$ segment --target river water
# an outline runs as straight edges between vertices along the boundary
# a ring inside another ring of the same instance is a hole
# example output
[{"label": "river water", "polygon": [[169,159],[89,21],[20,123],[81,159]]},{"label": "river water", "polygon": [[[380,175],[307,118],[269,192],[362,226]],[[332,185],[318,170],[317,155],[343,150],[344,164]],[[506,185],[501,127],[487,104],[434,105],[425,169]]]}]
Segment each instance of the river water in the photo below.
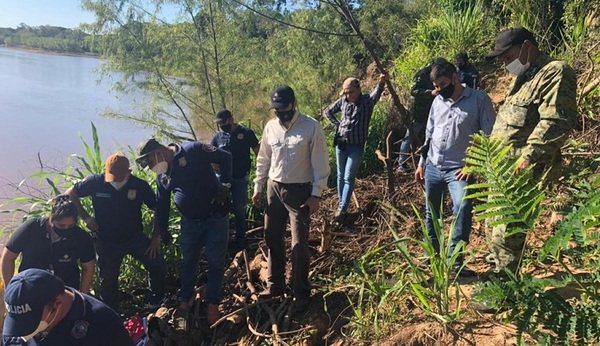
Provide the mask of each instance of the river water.
[{"label": "river water", "polygon": [[[106,108],[127,112],[135,110],[135,103],[144,102],[144,95],[140,92],[116,96],[107,82],[99,82],[99,74],[95,72],[101,61],[96,58],[53,55],[16,50],[0,47],[0,203],[16,196],[14,184],[39,171],[39,158],[46,165],[58,168],[65,167],[68,155],[74,154],[85,155],[79,134],[92,145],[91,122],[96,126],[100,140],[101,150],[104,157],[128,145],[136,148],[141,141],[151,135],[150,130],[138,127],[131,123],[116,119],[110,119],[100,116]],[[6,224],[8,215],[4,214],[0,219],[0,228]]]}]

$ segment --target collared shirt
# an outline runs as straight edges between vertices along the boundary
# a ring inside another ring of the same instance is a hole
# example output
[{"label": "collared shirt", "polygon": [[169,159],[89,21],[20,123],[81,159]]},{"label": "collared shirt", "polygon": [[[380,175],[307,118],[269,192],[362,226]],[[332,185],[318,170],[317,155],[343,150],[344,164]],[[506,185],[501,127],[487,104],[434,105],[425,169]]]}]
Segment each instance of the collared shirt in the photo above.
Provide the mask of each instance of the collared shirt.
[{"label": "collared shirt", "polygon": [[[361,94],[356,103],[350,102],[345,95],[340,98],[325,109],[323,113],[326,118],[337,128],[336,135],[349,144],[363,144],[367,141],[369,125],[375,104],[377,103],[385,87],[378,84],[376,88],[372,91],[370,95]],[[341,111],[341,120],[339,121],[334,115]]]},{"label": "collared shirt", "polygon": [[320,196],[327,187],[327,181],[330,171],[327,146],[322,125],[315,119],[296,111],[289,128],[285,128],[277,118],[270,120],[265,126],[262,137],[256,165],[255,192],[262,192],[264,184],[267,178],[280,183],[312,183],[312,195]]},{"label": "collared shirt", "polygon": [[504,103],[498,113],[498,117],[492,132],[491,138],[503,140],[517,149],[521,149],[521,158],[534,162],[548,163],[560,149],[575,124],[577,115],[576,97],[577,83],[575,71],[563,61],[557,61],[542,53],[523,75],[516,78],[505,99]]},{"label": "collared shirt", "polygon": [[237,123],[236,130],[231,133],[220,131],[213,136],[211,143],[212,145],[231,153],[232,157],[232,176],[236,179],[244,178],[250,172],[251,166],[251,160],[250,151],[259,144],[258,140],[255,134],[252,130],[245,127]]},{"label": "collared shirt", "polygon": [[143,231],[142,212],[142,205],[145,204],[149,209],[154,209],[156,205],[156,197],[155,193],[147,182],[130,174],[128,182],[118,190],[105,180],[105,174],[96,174],[87,177],[74,185],[73,189],[79,197],[91,196],[94,216],[99,226],[98,238],[103,241],[118,243],[126,242]]},{"label": "collared shirt", "polygon": [[74,287],[80,287],[80,271],[78,262],[85,263],[95,260],[96,254],[91,236],[85,231],[78,227],[71,230],[68,236],[61,238],[57,241],[52,241],[47,229],[48,218],[34,218],[26,221],[15,230],[6,244],[6,248],[12,252],[22,255],[19,272],[32,268],[51,270],[68,285]]},{"label": "collared shirt", "polygon": [[[471,136],[481,130],[487,135],[491,133],[495,120],[495,113],[491,101],[486,93],[465,86],[462,93],[456,102],[452,102],[448,99],[444,99],[441,95],[436,96],[431,108],[426,130],[426,141],[430,139],[430,144],[427,159],[439,169],[445,170],[463,167],[465,163],[466,151],[470,143]],[[419,164],[424,165],[422,157]]]},{"label": "collared shirt", "polygon": [[[216,206],[212,206],[212,200],[221,183],[230,183],[232,178],[231,173],[231,154],[212,145],[199,142],[187,142],[180,144],[169,144],[176,148],[170,173],[157,175],[157,220],[159,228],[163,231],[167,229],[170,207],[170,200],[171,192],[174,192],[174,201],[177,208],[184,217],[193,220],[205,220],[214,214]],[[212,163],[218,164],[220,169],[220,182],[212,167]]]}]

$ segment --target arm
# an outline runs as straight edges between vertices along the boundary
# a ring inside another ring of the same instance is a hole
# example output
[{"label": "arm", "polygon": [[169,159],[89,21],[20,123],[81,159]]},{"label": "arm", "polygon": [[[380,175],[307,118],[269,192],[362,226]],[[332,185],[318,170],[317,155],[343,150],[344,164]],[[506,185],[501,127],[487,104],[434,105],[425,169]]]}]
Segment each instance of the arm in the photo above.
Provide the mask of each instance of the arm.
[{"label": "arm", "polygon": [[575,121],[575,117],[577,113],[576,100],[576,77],[574,71],[569,67],[559,63],[548,71],[545,71],[546,75],[542,77],[540,84],[539,103],[538,110],[540,119],[527,140],[527,146],[522,150],[521,158],[526,161],[532,162],[536,162],[546,154],[558,151],[565,141],[570,132]]},{"label": "arm", "polygon": [[[432,107],[430,109],[425,132],[425,146],[426,152],[422,152],[422,154],[419,161],[418,166],[425,166],[426,160],[427,157],[431,148],[431,141],[435,125],[434,120],[434,108],[432,103]],[[434,104],[436,101],[434,99]]]},{"label": "arm", "polygon": [[328,119],[331,124],[333,124],[336,129],[339,127],[340,123],[338,119],[335,116],[336,113],[340,112],[342,103],[343,101],[343,96],[336,101],[327,107],[323,112],[323,116]]},{"label": "arm", "polygon": [[80,263],[81,269],[82,271],[80,287],[80,291],[84,293],[89,294],[92,283],[95,270],[95,260],[90,260],[92,261],[84,262]]},{"label": "arm", "polygon": [[[88,228],[92,231],[96,231],[100,228],[96,221],[95,218],[91,217],[89,213],[85,209],[81,203],[80,198],[76,191],[75,192],[75,187],[71,187],[65,192],[70,198],[70,199],[76,207],[78,211],[79,216],[85,223]],[[85,181],[77,183],[79,187],[86,182]]]},{"label": "arm", "polygon": [[261,205],[261,199],[263,187],[268,175],[270,169],[272,152],[267,139],[269,135],[268,123],[265,127],[261,140],[259,151],[256,158],[256,173],[254,181],[254,193],[252,197],[252,201],[255,206],[258,207]]},{"label": "arm", "polygon": [[484,97],[480,106],[480,129],[488,136],[490,135],[496,118],[496,114],[493,107],[492,103],[488,95],[484,93]]},{"label": "arm", "polygon": [[372,99],[373,103],[374,104],[378,102],[382,93],[384,92],[386,80],[390,79],[389,78],[387,71],[383,71],[385,72],[380,75],[380,80],[375,89],[371,92],[370,97]]},{"label": "arm", "polygon": [[168,222],[170,210],[170,206],[171,192],[167,190],[157,181],[157,190],[156,194],[157,198],[157,203],[155,213],[155,221],[154,230],[153,234],[163,234],[168,231]]},{"label": "arm", "polygon": [[5,287],[9,283],[13,276],[15,272],[15,263],[17,258],[19,254],[11,251],[4,247],[1,260],[1,268],[2,278]]}]

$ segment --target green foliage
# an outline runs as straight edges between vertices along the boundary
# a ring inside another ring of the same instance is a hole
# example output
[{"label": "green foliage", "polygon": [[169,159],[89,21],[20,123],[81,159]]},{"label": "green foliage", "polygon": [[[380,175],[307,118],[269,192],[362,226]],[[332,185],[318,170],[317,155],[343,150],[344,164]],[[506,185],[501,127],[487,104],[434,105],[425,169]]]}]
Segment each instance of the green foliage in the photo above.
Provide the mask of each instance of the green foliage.
[{"label": "green foliage", "polygon": [[[424,313],[444,323],[448,323],[460,319],[463,313],[461,308],[462,296],[459,285],[456,281],[457,276],[453,268],[460,253],[464,251],[464,242],[460,243],[455,249],[453,253],[449,253],[449,247],[452,237],[452,233],[455,227],[454,221],[450,228],[450,233],[447,238],[444,231],[443,218],[434,219],[434,228],[440,247],[439,251],[436,250],[428,235],[426,227],[415,206],[412,205],[414,213],[419,220],[422,232],[423,240],[410,237],[401,237],[398,231],[393,227],[389,227],[395,239],[396,253],[409,264],[406,276],[419,307]],[[414,256],[408,249],[408,244],[417,245],[418,249],[423,251],[425,256],[420,263],[414,263]],[[401,218],[407,218],[390,205],[384,205],[388,212]],[[443,206],[429,206],[433,209]]]},{"label": "green foliage", "polygon": [[510,234],[525,233],[534,227],[541,211],[540,204],[544,199],[545,195],[540,188],[541,182],[533,180],[533,166],[530,166],[519,174],[515,174],[518,158],[510,154],[513,146],[505,144],[502,140],[491,140],[482,133],[474,135],[467,153],[465,172],[477,175],[482,178],[483,182],[469,185],[467,190],[471,193],[465,198],[478,199],[483,202],[473,208],[477,221],[487,220],[489,228],[499,225],[509,225],[511,229]]},{"label": "green foliage", "polygon": [[[363,340],[378,340],[395,330],[401,313],[406,310],[404,297],[406,294],[408,282],[406,280],[403,265],[399,262],[399,258],[393,249],[395,245],[389,244],[366,252],[360,259],[355,262],[353,268],[343,269],[335,277],[340,278],[342,282],[334,282],[335,286],[343,287],[353,313],[349,327],[351,327],[351,336]],[[335,293],[338,288],[333,288],[325,296]]]},{"label": "green foliage", "polygon": [[468,53],[474,63],[478,63],[478,58],[484,56],[489,49],[487,42],[490,37],[495,37],[496,33],[494,22],[489,20],[489,13],[483,1],[476,1],[459,6],[450,1],[441,1],[432,5],[426,15],[419,19],[407,38],[407,46],[403,53],[395,59],[394,64],[397,83],[407,90],[412,86],[414,74],[428,64],[436,57],[444,57],[450,61],[454,61],[454,55],[459,52],[464,51]]},{"label": "green foliage", "polygon": [[0,44],[4,44],[8,47],[29,48],[62,53],[85,54],[97,54],[88,43],[87,39],[89,35],[79,29],[70,29],[47,25],[32,27],[22,23],[17,29],[5,28],[0,28]]},{"label": "green foliage", "polygon": [[[520,342],[524,333],[530,333],[536,336],[542,344],[553,345],[585,345],[596,344],[600,339],[600,330],[597,317],[600,313],[600,305],[597,294],[589,295],[585,293],[579,297],[566,300],[558,293],[557,289],[565,288],[573,280],[571,275],[562,281],[547,279],[538,279],[527,276],[520,279],[509,273],[509,279],[504,282],[494,278],[485,286],[481,290],[475,298],[476,301],[484,302],[488,306],[499,309],[506,308],[511,308],[507,315],[507,320],[515,322],[518,328]],[[598,288],[598,281],[592,284]],[[588,288],[587,293],[595,290]],[[586,285],[590,284],[589,280]]]}]

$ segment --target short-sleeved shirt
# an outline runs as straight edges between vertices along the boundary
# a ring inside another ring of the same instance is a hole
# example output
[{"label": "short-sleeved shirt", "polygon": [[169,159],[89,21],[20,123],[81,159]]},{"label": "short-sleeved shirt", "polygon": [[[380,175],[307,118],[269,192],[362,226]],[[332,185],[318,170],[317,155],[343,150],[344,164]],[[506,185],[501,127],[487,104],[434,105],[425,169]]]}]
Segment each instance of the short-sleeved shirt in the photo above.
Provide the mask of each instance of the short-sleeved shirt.
[{"label": "short-sleeved shirt", "polygon": [[156,205],[156,197],[155,193],[147,182],[141,179],[131,175],[127,183],[117,191],[110,183],[106,182],[104,174],[95,174],[87,177],[83,180],[75,184],[73,189],[79,197],[91,196],[94,212],[94,216],[99,226],[98,234],[98,238],[103,241],[117,243],[126,242],[143,231],[142,212],[142,204],[145,204],[149,209],[154,209]]},{"label": "short-sleeved shirt", "polygon": [[53,242],[50,237],[47,228],[48,218],[34,218],[26,221],[16,229],[6,244],[6,248],[12,252],[22,254],[22,259],[19,268],[19,272],[32,268],[52,270],[54,274],[62,279],[68,286],[79,287],[80,283],[80,271],[78,262],[85,263],[95,259],[95,252],[92,239],[88,233],[77,226],[65,237]]},{"label": "short-sleeved shirt", "polygon": [[[132,346],[133,342],[123,324],[123,322],[117,314],[107,306],[98,300],[90,296],[71,289],[74,294],[73,304],[67,314],[52,330],[46,337],[36,342],[40,346]],[[16,343],[7,337],[5,337],[5,346],[23,345],[16,340]],[[83,328],[87,324],[87,331]]]},{"label": "short-sleeved shirt", "polygon": [[237,124],[236,130],[231,133],[221,131],[215,134],[211,142],[212,145],[231,153],[232,157],[232,178],[237,179],[244,178],[250,172],[251,166],[251,158],[250,154],[251,149],[256,147],[259,143],[255,133],[251,130],[239,124]]},{"label": "short-sleeved shirt", "polygon": [[473,64],[470,64],[462,68],[457,68],[457,73],[459,82],[465,84],[469,87],[474,89],[478,87],[479,72]]},{"label": "short-sleeved shirt", "polygon": [[231,168],[232,162],[230,153],[209,144],[198,142],[188,142],[180,144],[169,144],[176,148],[170,173],[157,176],[157,221],[160,229],[165,230],[168,225],[168,220],[170,208],[170,195],[174,194],[174,202],[181,215],[188,219],[197,220],[205,220],[215,213],[215,208],[212,204],[213,198],[220,184],[211,164],[218,164],[220,169],[220,183],[227,183],[231,183]]}]

